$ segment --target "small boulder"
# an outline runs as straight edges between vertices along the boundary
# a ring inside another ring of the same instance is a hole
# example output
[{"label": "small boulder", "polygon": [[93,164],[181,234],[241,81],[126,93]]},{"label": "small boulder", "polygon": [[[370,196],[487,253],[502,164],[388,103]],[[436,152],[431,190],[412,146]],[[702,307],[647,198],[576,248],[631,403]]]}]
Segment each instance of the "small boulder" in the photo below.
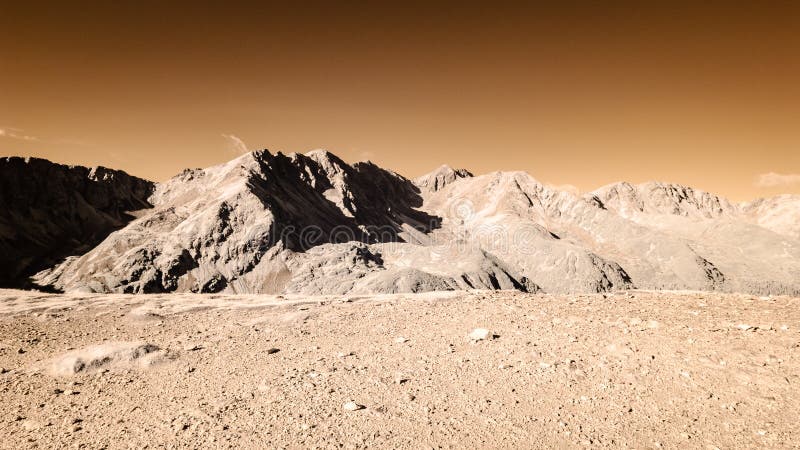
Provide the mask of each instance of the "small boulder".
[{"label": "small boulder", "polygon": [[493,338],[492,334],[489,330],[482,328],[477,328],[470,332],[468,336],[471,341],[475,342],[485,340],[489,340]]},{"label": "small boulder", "polygon": [[365,406],[359,404],[353,401],[349,401],[351,402],[348,402],[343,405],[343,409],[346,411],[357,411],[363,409],[365,409]]}]

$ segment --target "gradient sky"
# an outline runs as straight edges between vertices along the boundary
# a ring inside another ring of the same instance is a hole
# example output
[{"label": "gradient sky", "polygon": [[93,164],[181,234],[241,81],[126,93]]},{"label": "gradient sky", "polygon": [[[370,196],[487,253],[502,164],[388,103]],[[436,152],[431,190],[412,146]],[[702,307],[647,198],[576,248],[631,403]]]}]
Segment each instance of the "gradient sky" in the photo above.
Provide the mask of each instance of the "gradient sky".
[{"label": "gradient sky", "polygon": [[[304,8],[259,3],[151,2],[6,2],[0,8],[0,155],[31,155],[67,163],[108,166],[160,181],[187,167],[204,167],[234,158],[241,145],[287,152],[326,148],[350,162],[368,159],[413,178],[444,163],[482,173],[497,170],[526,170],[541,181],[588,190],[619,180],[680,182],[741,200],[781,193],[800,193],[800,2],[635,2],[561,2],[557,5],[515,6],[496,3],[366,2],[303,2]],[[783,174],[762,179],[772,187],[758,186],[760,174]]]}]

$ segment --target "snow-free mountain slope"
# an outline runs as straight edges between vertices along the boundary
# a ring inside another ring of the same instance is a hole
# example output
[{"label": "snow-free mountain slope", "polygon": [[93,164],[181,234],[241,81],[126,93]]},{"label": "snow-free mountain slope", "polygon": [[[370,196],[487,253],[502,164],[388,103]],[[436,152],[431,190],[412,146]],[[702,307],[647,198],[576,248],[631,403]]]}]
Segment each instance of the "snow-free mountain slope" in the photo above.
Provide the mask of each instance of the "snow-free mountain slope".
[{"label": "snow-free mountain slope", "polygon": [[783,195],[741,204],[741,210],[751,221],[762,227],[798,240],[800,240],[800,196],[796,195]]},{"label": "snow-free mountain slope", "polygon": [[110,232],[123,226],[133,218],[130,212],[151,207],[146,201],[153,189],[153,183],[129,175],[123,172],[100,167],[90,169],[85,167],[63,165],[36,158],[0,157],[0,283],[10,285],[25,285],[27,276],[56,263],[66,256],[87,251],[106,237]]},{"label": "snow-free mountain slope", "polygon": [[447,185],[463,178],[468,178],[473,176],[473,174],[465,169],[454,169],[447,165],[443,165],[435,170],[414,180],[415,184],[420,187],[423,191],[432,191],[434,192],[444,188]]},{"label": "snow-free mountain slope", "polygon": [[[385,266],[380,252],[395,253],[420,245],[430,231],[439,226],[439,218],[417,208],[424,202],[417,187],[405,178],[367,162],[349,166],[331,153],[316,151],[308,154],[274,155],[265,151],[248,154],[228,163],[207,169],[187,171],[158,186],[152,198],[154,209],[89,252],[40,275],[41,282],[66,290],[137,292],[191,291],[198,292],[295,292],[312,293],[411,289],[504,288],[537,289],[523,279],[516,279],[503,267],[482,252],[471,271],[446,270],[433,273],[401,264]],[[394,244],[379,251],[374,245],[383,242]]]},{"label": "snow-free mountain slope", "polygon": [[603,187],[589,194],[600,199],[605,207],[616,211],[625,217],[631,217],[637,213],[678,215],[693,218],[700,218],[711,219],[738,214],[738,208],[726,199],[713,194],[680,185],[656,182],[650,182],[637,185],[622,182]]},{"label": "snow-free mountain slope", "polygon": [[[280,282],[285,279],[286,266],[277,255],[285,250],[302,251],[328,241],[330,237],[343,240],[368,240],[370,236],[366,225],[381,226],[381,237],[397,240],[400,230],[389,225],[396,214],[418,218],[419,223],[431,222],[426,214],[416,212],[397,201],[377,202],[374,197],[382,195],[372,184],[363,188],[357,183],[362,173],[328,153],[315,152],[308,155],[274,155],[265,151],[250,153],[225,164],[202,170],[187,171],[158,186],[153,196],[154,209],[83,256],[71,259],[47,276],[57,287],[138,292],[154,292],[180,290],[216,291],[228,288],[249,291],[269,291],[280,288]],[[397,197],[414,195],[410,182],[397,178],[396,182],[407,186],[382,186]],[[375,168],[364,166],[372,179],[380,175]]]},{"label": "snow-free mountain slope", "polygon": [[36,276],[37,283],[66,291],[123,292],[193,292],[337,294],[473,289],[510,289],[556,293],[604,292],[629,288],[737,291],[762,294],[800,293],[800,245],[794,220],[800,213],[796,197],[783,197],[742,204],[686,186],[654,182],[637,185],[619,183],[579,196],[541,183],[525,172],[497,172],[480,176],[443,166],[413,181],[368,162],[349,165],[329,152],[317,150],[304,154],[253,152],[216,167],[188,170],[156,186],[148,201],[154,208],[141,211],[138,218],[110,235],[90,251],[80,252]]}]

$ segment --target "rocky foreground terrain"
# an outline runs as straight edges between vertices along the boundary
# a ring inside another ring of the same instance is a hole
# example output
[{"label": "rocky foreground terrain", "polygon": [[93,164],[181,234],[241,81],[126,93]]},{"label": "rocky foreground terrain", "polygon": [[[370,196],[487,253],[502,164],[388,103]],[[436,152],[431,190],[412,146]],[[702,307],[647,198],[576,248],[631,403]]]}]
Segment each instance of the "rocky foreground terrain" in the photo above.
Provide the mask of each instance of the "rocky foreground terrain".
[{"label": "rocky foreground terrain", "polygon": [[533,447],[738,448],[747,447],[794,448],[800,440],[800,298],[715,293],[623,291],[586,295],[549,295],[502,291],[471,291],[381,295],[302,296],[170,294],[166,295],[46,294],[7,290],[0,293],[0,448],[152,448],[156,447],[331,448],[529,448]]}]

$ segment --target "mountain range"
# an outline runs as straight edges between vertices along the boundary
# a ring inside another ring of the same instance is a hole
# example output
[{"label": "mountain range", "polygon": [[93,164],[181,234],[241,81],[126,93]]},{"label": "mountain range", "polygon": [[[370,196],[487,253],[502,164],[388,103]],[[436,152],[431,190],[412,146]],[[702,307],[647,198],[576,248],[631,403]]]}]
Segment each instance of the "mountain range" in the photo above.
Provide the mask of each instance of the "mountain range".
[{"label": "mountain range", "polygon": [[413,181],[370,162],[349,164],[327,151],[285,154],[262,150],[243,155],[229,162],[205,169],[189,169],[160,184],[108,169],[59,165],[42,159],[9,157],[0,160],[0,284],[72,292],[157,293],[161,292],[329,294],[414,292],[473,289],[513,289],[530,292],[575,293],[634,289],[730,291],[757,294],[800,294],[800,196],[787,195],[741,203],[685,186],[654,182],[640,184],[616,183],[579,196],[541,183],[525,172],[497,172],[474,177],[470,171],[443,166]]}]

